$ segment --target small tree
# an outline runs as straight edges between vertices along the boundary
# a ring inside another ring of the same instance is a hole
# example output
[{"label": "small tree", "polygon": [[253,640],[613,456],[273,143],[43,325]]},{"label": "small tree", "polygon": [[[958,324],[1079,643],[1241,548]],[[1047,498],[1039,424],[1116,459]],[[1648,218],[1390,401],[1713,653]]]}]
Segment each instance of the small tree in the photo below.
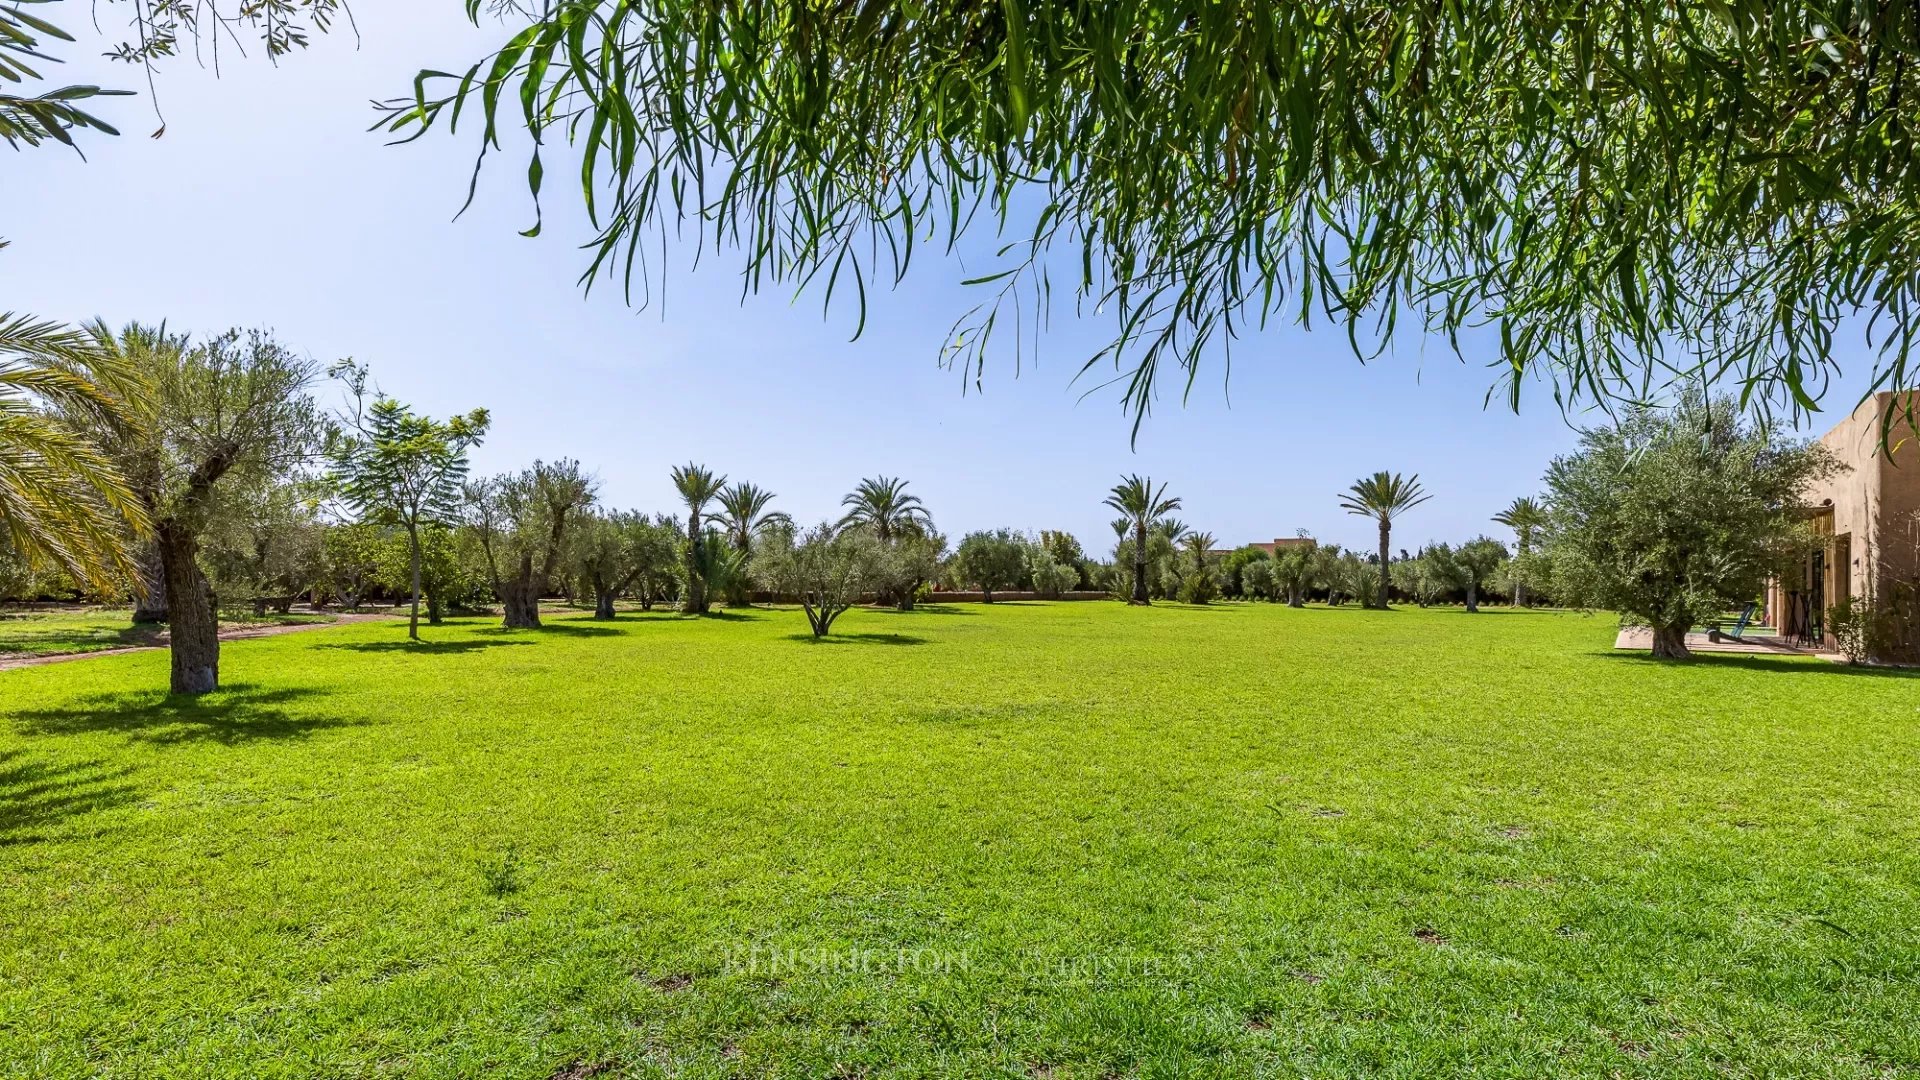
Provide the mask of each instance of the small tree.
[{"label": "small tree", "polygon": [[321,568],[324,582],[336,601],[347,609],[356,608],[383,580],[383,553],[391,537],[389,531],[371,523],[332,524],[326,528],[321,543]]},{"label": "small tree", "polygon": [[[1255,563],[1270,562],[1271,556],[1265,549],[1254,545],[1245,545],[1230,552],[1219,561],[1218,569],[1222,594],[1228,597],[1240,597],[1250,592],[1243,577],[1244,571]],[[1270,567],[1266,578],[1271,581]]]},{"label": "small tree", "polygon": [[1039,543],[1044,546],[1057,564],[1074,568],[1076,572],[1075,582],[1067,588],[1079,588],[1090,582],[1086,567],[1088,560],[1082,545],[1072,533],[1056,530],[1042,530],[1039,535]]},{"label": "small tree", "polygon": [[897,534],[885,547],[887,572],[884,585],[879,588],[884,598],[890,598],[898,610],[909,611],[914,608],[919,592],[937,576],[947,548],[946,538],[932,529],[930,523],[917,523]]},{"label": "small tree", "polygon": [[686,533],[684,611],[690,614],[707,614],[710,605],[708,572],[716,565],[717,554],[707,550],[709,531],[702,523],[706,505],[717,497],[726,483],[725,475],[717,475],[704,466],[691,463],[671,469],[671,480],[688,509]]},{"label": "small tree", "polygon": [[594,619],[609,620],[615,618],[614,601],[629,589],[645,568],[642,561],[649,551],[649,542],[656,528],[642,513],[616,511],[608,514],[584,514],[574,535],[572,549],[575,571],[585,591],[591,592],[595,599]]},{"label": "small tree", "polygon": [[1242,593],[1250,599],[1261,600],[1279,600],[1279,587],[1276,582],[1275,571],[1276,560],[1270,558],[1248,562],[1242,567],[1240,576]]},{"label": "small tree", "polygon": [[1029,546],[1026,552],[1027,575],[1032,582],[1034,590],[1046,599],[1059,599],[1064,592],[1073,589],[1079,581],[1079,572],[1077,566],[1057,560],[1052,549],[1043,542],[1035,542]]},{"label": "small tree", "polygon": [[1212,534],[1203,532],[1190,532],[1184,538],[1185,553],[1189,561],[1181,582],[1179,598],[1182,602],[1206,605],[1219,594],[1211,550],[1216,540]]},{"label": "small tree", "polygon": [[991,603],[993,591],[1017,588],[1026,573],[1026,545],[1019,535],[1007,529],[968,533],[959,544],[951,565],[951,572],[957,584],[974,586],[982,592],[984,602]]},{"label": "small tree", "polygon": [[1113,488],[1102,504],[1123,515],[1120,523],[1132,530],[1130,554],[1134,570],[1129,603],[1144,605],[1150,602],[1148,583],[1148,565],[1150,554],[1149,532],[1182,504],[1180,498],[1166,496],[1166,484],[1154,485],[1149,476],[1129,475]]},{"label": "small tree", "polygon": [[539,601],[563,563],[569,530],[578,514],[592,505],[595,484],[570,458],[550,464],[538,461],[522,472],[466,485],[467,519],[481,545],[493,588],[503,607],[503,625],[509,628],[540,628]]},{"label": "small tree", "polygon": [[1323,544],[1310,549],[1307,577],[1311,588],[1327,589],[1326,603],[1330,606],[1336,606],[1341,598],[1341,586],[1343,582],[1343,550],[1340,544]]},{"label": "small tree", "polygon": [[663,514],[655,517],[642,532],[638,530],[631,555],[636,569],[633,584],[643,611],[651,611],[655,603],[674,598],[681,586],[682,552],[684,541],[677,518]]},{"label": "small tree", "polygon": [[1626,622],[1652,628],[1655,658],[1687,659],[1686,631],[1732,603],[1757,595],[1769,580],[1804,554],[1812,540],[1798,512],[1800,492],[1840,467],[1822,446],[1785,439],[1744,419],[1734,401],[1691,394],[1671,410],[1631,409],[1616,426],[1584,431],[1578,452],[1558,458],[1549,467],[1548,551],[1556,594],[1566,602],[1621,611]]},{"label": "small tree", "polygon": [[1312,589],[1315,578],[1317,546],[1295,546],[1276,551],[1271,563],[1271,573],[1277,601],[1283,597],[1288,606],[1296,608],[1304,607],[1307,594]]},{"label": "small tree", "polygon": [[790,532],[780,530],[769,536],[754,564],[758,578],[774,592],[797,599],[802,606],[815,639],[828,635],[834,622],[884,575],[885,549],[868,528],[840,528],[824,522],[811,528],[795,543]]},{"label": "small tree", "polygon": [[1481,536],[1463,545],[1454,555],[1454,561],[1466,593],[1465,608],[1468,613],[1477,613],[1480,589],[1493,583],[1499,570],[1508,557],[1508,552],[1504,545],[1486,536]]},{"label": "small tree", "polygon": [[1531,558],[1535,536],[1547,525],[1546,511],[1539,501],[1531,497],[1518,497],[1504,510],[1494,516],[1492,520],[1513,530],[1516,537],[1516,546],[1513,564],[1508,568],[1513,606],[1525,606],[1529,572],[1534,569]]},{"label": "small tree", "polygon": [[468,472],[468,451],[483,439],[491,420],[485,408],[442,422],[420,415],[390,396],[378,396],[368,403],[368,368],[343,359],[329,370],[349,387],[350,407],[326,447],[342,497],[362,518],[391,523],[403,530],[409,546],[409,638],[417,641],[422,592],[422,529],[458,519],[462,487]]},{"label": "small tree", "polygon": [[[421,595],[428,626],[441,625],[448,608],[471,606],[488,586],[477,543],[471,535],[442,524],[426,524],[420,531],[418,540]],[[407,595],[411,589],[414,545],[404,533],[394,532],[382,549],[380,585],[395,595]]]},{"label": "small tree", "polygon": [[1363,602],[1364,606],[1385,609],[1389,604],[1391,526],[1399,515],[1419,505],[1430,497],[1421,487],[1417,474],[1409,478],[1383,470],[1355,482],[1348,491],[1339,496],[1340,505],[1351,514],[1375,519],[1378,529],[1378,556],[1375,564],[1376,584],[1370,591],[1372,598]]},{"label": "small tree", "polygon": [[755,538],[771,530],[791,531],[792,522],[785,512],[767,510],[775,494],[744,481],[737,481],[719,492],[717,499],[721,509],[719,520],[733,555],[725,587],[729,608],[750,606],[750,566]]}]

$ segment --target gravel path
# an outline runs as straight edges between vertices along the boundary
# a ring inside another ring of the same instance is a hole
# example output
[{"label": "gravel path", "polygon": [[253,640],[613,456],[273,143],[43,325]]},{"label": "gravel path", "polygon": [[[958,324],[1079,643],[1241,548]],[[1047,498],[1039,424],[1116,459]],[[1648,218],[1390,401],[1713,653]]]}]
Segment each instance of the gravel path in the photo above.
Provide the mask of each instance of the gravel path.
[{"label": "gravel path", "polygon": [[[219,632],[221,642],[323,629],[356,623],[394,618],[386,613],[340,613],[328,622],[256,626]],[[38,656],[0,657],[0,671],[32,666],[149,651],[156,651],[168,648],[165,643]]]}]

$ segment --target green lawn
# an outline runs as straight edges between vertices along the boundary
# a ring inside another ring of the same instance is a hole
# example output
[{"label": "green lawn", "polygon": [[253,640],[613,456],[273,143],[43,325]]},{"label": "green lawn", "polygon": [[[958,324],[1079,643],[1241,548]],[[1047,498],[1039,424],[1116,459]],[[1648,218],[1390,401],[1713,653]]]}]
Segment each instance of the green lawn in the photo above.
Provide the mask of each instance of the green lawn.
[{"label": "green lawn", "polygon": [[1008,1077],[1725,1075],[1894,1076],[1920,1069],[1920,681],[1810,661],[1716,656],[1678,668],[1611,651],[1613,621],[1567,614],[1152,607],[1088,603],[849,613],[834,641],[815,645],[790,609],[691,621],[656,613],[507,634],[477,620],[431,630],[429,646],[408,648],[399,625],[365,624],[228,644],[224,691],[192,705],[165,701],[165,653],[128,654],[0,674],[0,1076]]},{"label": "green lawn", "polygon": [[[80,653],[152,645],[161,640],[164,627],[153,625],[133,626],[129,609],[61,607],[57,608],[0,608],[0,661],[17,658]],[[330,616],[306,614],[270,615],[222,621],[222,629],[244,629],[259,626],[301,624],[332,621]]]}]

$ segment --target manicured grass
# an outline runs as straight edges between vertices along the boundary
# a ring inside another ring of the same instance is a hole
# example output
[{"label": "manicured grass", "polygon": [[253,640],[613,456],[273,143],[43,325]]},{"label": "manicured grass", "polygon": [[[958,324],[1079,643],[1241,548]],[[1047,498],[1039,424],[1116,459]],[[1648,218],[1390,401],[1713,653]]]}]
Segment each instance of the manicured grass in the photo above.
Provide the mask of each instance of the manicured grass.
[{"label": "manicured grass", "polygon": [[[0,660],[22,657],[83,653],[149,645],[164,641],[164,626],[132,625],[128,609],[76,608],[46,608],[0,609]],[[222,629],[248,629],[261,626],[298,625],[332,621],[330,616],[310,614],[269,615],[222,621]]]},{"label": "manicured grass", "polygon": [[162,626],[132,626],[128,610],[104,608],[25,608],[21,609],[0,609],[0,659],[89,652],[153,644]]},{"label": "manicured grass", "polygon": [[1567,614],[1152,607],[1084,603],[848,613],[831,643],[809,642],[797,611],[761,611],[693,622],[662,614],[512,633],[469,619],[409,648],[394,624],[365,624],[227,645],[224,691],[196,703],[167,702],[161,652],[0,673],[0,1074],[38,1076],[975,1076],[1898,1075],[1920,1066],[1920,680],[1810,661],[1716,656],[1679,668],[1612,651],[1613,621]]}]

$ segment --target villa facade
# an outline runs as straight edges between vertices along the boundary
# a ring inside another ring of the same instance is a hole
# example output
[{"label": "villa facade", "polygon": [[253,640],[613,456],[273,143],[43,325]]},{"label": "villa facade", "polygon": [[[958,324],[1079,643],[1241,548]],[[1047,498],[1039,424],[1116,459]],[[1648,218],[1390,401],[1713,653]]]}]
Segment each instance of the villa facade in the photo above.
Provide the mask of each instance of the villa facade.
[{"label": "villa facade", "polygon": [[[1766,617],[1785,639],[1828,648],[1835,644],[1827,612],[1850,597],[1887,602],[1920,577],[1920,442],[1911,430],[1902,430],[1908,419],[1897,414],[1888,440],[1895,445],[1891,454],[1882,453],[1882,417],[1904,407],[1898,393],[1875,394],[1820,439],[1845,468],[1808,490],[1804,508],[1822,542],[1791,574],[1769,586],[1765,597]],[[1920,398],[1905,399],[1920,409]]]}]

